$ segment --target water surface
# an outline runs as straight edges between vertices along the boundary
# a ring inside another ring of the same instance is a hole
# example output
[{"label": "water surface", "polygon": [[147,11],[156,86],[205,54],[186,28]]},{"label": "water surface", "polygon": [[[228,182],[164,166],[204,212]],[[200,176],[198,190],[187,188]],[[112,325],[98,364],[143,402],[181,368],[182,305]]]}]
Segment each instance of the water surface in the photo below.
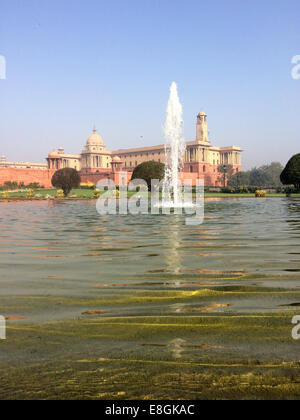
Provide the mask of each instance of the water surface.
[{"label": "water surface", "polygon": [[[54,370],[53,357],[65,372],[66,362],[71,363],[71,370],[81,385],[73,388],[62,375],[60,396],[72,388],[71,396],[77,396],[115,398],[116,392],[112,384],[109,392],[90,389],[80,376],[82,360],[102,365],[100,359],[106,360],[104,370],[109,368],[109,363],[118,363],[118,370],[131,371],[128,363],[144,362],[136,370],[145,375],[150,372],[147,362],[174,363],[182,370],[180,363],[193,364],[193,369],[200,369],[201,364],[230,366],[237,362],[244,366],[258,360],[261,367],[266,363],[298,363],[298,343],[291,339],[291,319],[300,305],[300,198],[272,198],[266,199],[242,198],[238,199],[211,199],[206,201],[204,225],[186,227],[184,217],[174,215],[98,216],[94,201],[52,201],[0,203],[0,313],[7,317],[24,319],[8,321],[8,339],[0,344],[0,362],[5,370],[7,363],[13,370],[6,373],[5,382],[20,397],[25,396],[13,378],[20,369],[31,369],[38,364],[49,363],[49,373]],[[156,397],[198,397],[199,381],[186,380],[188,387],[169,388],[169,379],[164,376],[162,390]],[[28,397],[37,397],[35,380],[41,380],[30,370],[27,379]],[[153,395],[154,383],[140,394],[134,386],[129,397]],[[42,397],[55,396],[53,390],[47,389]],[[163,367],[156,375],[162,375]]]}]

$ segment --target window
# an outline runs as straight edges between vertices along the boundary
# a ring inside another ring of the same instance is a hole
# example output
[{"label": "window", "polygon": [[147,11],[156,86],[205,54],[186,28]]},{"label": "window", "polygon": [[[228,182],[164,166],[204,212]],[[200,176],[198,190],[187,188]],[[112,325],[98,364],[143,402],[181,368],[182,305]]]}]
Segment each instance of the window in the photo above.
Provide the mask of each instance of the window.
[{"label": "window", "polygon": [[193,166],[190,166],[190,172],[193,173]]},{"label": "window", "polygon": [[203,168],[203,172],[206,172],[206,166],[204,164]]}]

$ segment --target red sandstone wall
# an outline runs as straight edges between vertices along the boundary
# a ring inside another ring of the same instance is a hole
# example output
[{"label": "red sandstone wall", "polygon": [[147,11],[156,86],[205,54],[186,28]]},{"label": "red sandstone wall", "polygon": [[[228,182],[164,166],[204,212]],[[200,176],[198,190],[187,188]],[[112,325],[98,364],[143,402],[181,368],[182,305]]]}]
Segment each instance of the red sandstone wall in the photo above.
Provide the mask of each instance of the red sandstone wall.
[{"label": "red sandstone wall", "polygon": [[28,168],[24,169],[20,168],[0,168],[0,185],[3,185],[7,181],[16,182],[21,183],[22,182],[26,185],[31,183],[36,182],[43,186],[47,188],[51,187],[51,180],[55,170],[32,169]]},{"label": "red sandstone wall", "polygon": [[[51,187],[51,179],[56,170],[31,169],[11,168],[0,168],[0,185],[3,185],[5,181],[15,181],[19,183],[23,181],[25,185],[34,182],[36,182],[47,188]],[[185,179],[192,179],[194,186],[196,178],[204,178],[205,186],[223,186],[221,182],[217,182],[220,175],[217,170],[217,166],[196,163],[191,165],[185,163],[184,173],[182,173]],[[114,179],[116,186],[119,182],[118,172],[114,173],[111,171],[101,170],[94,170],[91,172],[85,170],[81,172],[82,182],[93,182],[95,185],[100,179],[107,178]],[[133,173],[128,171],[126,183],[128,183]],[[241,171],[241,166],[234,165],[234,171]],[[191,166],[193,167],[193,172],[190,172]],[[205,173],[203,170],[205,166]]]},{"label": "red sandstone wall", "polygon": [[[223,180],[222,176],[217,169],[218,167],[213,165],[196,163],[192,165],[185,164],[184,171],[180,173],[179,178],[188,179],[192,179],[192,184],[196,186],[196,178],[204,179],[204,186],[207,187],[218,186],[223,187]],[[114,173],[110,172],[106,170],[101,170],[97,172],[99,173],[85,171],[81,171],[82,182],[91,182],[95,184],[101,179],[105,178],[109,178],[113,180],[117,186],[119,182],[118,172]],[[127,174],[127,184],[131,180],[132,172],[128,171]],[[234,172],[241,171],[241,166],[234,165]],[[191,166],[193,166],[193,172],[190,172]],[[205,173],[203,170],[205,166]],[[221,175],[221,181],[219,179]]]},{"label": "red sandstone wall", "polygon": [[[82,182],[88,183],[90,182],[95,184],[96,185],[98,181],[104,178],[108,178],[113,180],[115,183],[115,185],[119,185],[119,173],[117,172],[113,173],[108,171],[98,171],[96,174],[93,170],[93,172],[81,171],[81,178]],[[127,172],[127,180],[125,180],[125,184],[127,185],[130,181],[132,176],[132,172]],[[120,183],[123,184],[122,180],[120,180]]]},{"label": "red sandstone wall", "polygon": [[[193,179],[198,178],[204,178],[204,183],[205,187],[223,186],[223,179],[222,175],[218,171],[218,165],[211,165],[207,163],[196,163],[191,163],[193,164],[186,163],[184,166],[184,170],[185,174],[188,173]],[[241,165],[233,165],[234,173],[242,171]],[[193,169],[193,172],[190,172],[191,168]],[[188,178],[187,174],[184,176]],[[221,180],[218,178],[222,178]]]}]

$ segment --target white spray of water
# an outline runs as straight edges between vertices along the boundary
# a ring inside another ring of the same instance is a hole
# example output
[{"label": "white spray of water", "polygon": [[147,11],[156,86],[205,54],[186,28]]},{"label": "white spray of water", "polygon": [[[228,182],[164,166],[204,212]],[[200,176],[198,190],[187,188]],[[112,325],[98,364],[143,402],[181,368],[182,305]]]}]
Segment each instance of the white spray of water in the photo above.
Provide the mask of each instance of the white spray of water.
[{"label": "white spray of water", "polygon": [[164,130],[166,140],[165,151],[165,163],[166,167],[164,183],[165,201],[166,199],[166,191],[172,192],[173,198],[169,195],[168,199],[175,207],[180,205],[180,196],[178,186],[178,174],[180,169],[182,169],[184,162],[184,158],[186,147],[183,130],[184,124],[182,115],[183,113],[182,106],[179,99],[177,87],[177,83],[173,82],[170,89],[170,95],[166,112],[166,120]]}]

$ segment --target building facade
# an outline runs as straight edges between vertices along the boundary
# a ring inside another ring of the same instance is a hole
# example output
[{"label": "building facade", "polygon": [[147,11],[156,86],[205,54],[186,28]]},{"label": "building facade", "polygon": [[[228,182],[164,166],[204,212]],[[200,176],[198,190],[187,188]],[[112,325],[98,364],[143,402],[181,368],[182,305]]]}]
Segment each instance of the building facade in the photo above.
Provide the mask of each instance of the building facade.
[{"label": "building facade", "polygon": [[[81,153],[73,155],[65,153],[63,147],[53,151],[46,158],[47,164],[37,164],[26,162],[7,162],[3,155],[0,162],[0,181],[5,180],[15,181],[12,179],[5,179],[5,172],[8,178],[18,175],[18,179],[22,178],[21,170],[26,171],[26,181],[34,169],[34,182],[37,181],[39,170],[41,177],[41,184],[47,187],[51,186],[51,176],[56,170],[64,168],[73,168],[79,171],[83,182],[92,182],[96,184],[100,179],[109,178],[117,182],[120,172],[127,172],[127,179],[122,178],[122,183],[127,183],[131,178],[132,173],[135,167],[144,162],[149,161],[165,162],[165,145],[126,149],[121,149],[114,151],[107,150],[104,141],[95,128],[87,140]],[[202,111],[197,115],[196,126],[196,136],[194,141],[186,143],[186,149],[181,177],[191,179],[195,182],[196,178],[203,178],[206,186],[223,186],[223,180],[218,170],[220,165],[232,165],[234,173],[242,170],[241,156],[242,152],[241,148],[236,146],[218,147],[211,145],[208,132],[207,114]]]},{"label": "building facade", "polygon": [[[183,173],[190,174],[190,178],[204,178],[205,185],[210,186],[221,186],[223,181],[219,179],[220,175],[218,169],[220,165],[232,165],[235,173],[241,171],[242,167],[241,156],[242,152],[241,148],[236,146],[220,147],[212,146],[209,139],[208,132],[207,116],[204,112],[200,112],[197,117],[196,128],[196,140],[192,142],[187,142],[185,155]],[[112,152],[112,156],[118,156],[123,163],[123,170],[133,171],[136,166],[146,161],[152,160],[165,163],[165,145],[158,146],[120,150]]]},{"label": "building facade", "polygon": [[40,163],[24,162],[15,162],[7,161],[5,155],[2,155],[0,159],[0,168],[8,168],[31,169],[40,169],[45,170],[49,167],[47,166],[49,165]]},{"label": "building facade", "polygon": [[[165,145],[160,145],[147,147],[126,149],[121,149],[113,151],[108,151],[101,136],[97,132],[95,127],[93,133],[88,139],[81,154],[79,155],[65,155],[62,148],[55,152],[50,153],[47,159],[49,169],[59,169],[66,166],[79,169],[85,182],[95,182],[104,177],[114,178],[112,175],[119,171],[125,171],[131,174],[136,166],[144,162],[152,160],[163,163],[165,162]],[[236,146],[218,147],[211,145],[208,133],[208,128],[207,115],[202,111],[197,115],[196,128],[196,140],[186,143],[186,148],[183,172],[185,176],[193,179],[200,178],[204,178],[205,185],[210,186],[218,186],[222,185],[223,181],[220,176],[218,169],[220,165],[232,165],[233,169],[235,173],[241,171],[242,166],[241,161],[241,148]]]}]

